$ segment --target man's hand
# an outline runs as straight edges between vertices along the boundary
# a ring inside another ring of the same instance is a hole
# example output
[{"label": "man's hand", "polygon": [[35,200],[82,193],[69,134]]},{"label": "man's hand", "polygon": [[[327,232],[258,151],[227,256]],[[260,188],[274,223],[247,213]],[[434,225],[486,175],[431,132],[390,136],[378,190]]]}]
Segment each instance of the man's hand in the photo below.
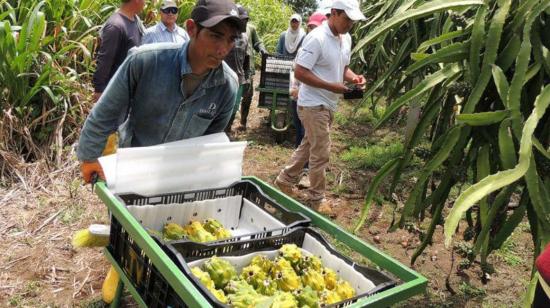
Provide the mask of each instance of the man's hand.
[{"label": "man's hand", "polygon": [[105,179],[104,173],[101,166],[97,160],[95,161],[85,161],[81,162],[80,168],[82,176],[86,184],[87,183],[91,183],[94,173],[98,175],[101,179]]},{"label": "man's hand", "polygon": [[365,89],[366,81],[365,77],[362,75],[357,75],[352,79],[352,83],[353,83],[359,86],[359,88],[364,89]]},{"label": "man's hand", "polygon": [[342,94],[351,90],[351,89],[344,84],[345,83],[332,83],[330,86],[330,88],[326,89],[334,93]]},{"label": "man's hand", "polygon": [[102,92],[94,92],[93,96],[94,102],[94,103],[98,101],[102,94]]}]

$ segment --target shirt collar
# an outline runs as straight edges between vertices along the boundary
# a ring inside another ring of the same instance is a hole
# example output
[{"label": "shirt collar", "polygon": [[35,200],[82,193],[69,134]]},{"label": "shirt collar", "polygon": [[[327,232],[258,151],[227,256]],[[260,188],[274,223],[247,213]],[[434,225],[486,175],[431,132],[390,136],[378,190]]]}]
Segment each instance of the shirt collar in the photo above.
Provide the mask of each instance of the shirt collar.
[{"label": "shirt collar", "polygon": [[324,22],[321,26],[323,30],[324,31],[331,37],[337,39],[341,38],[340,37],[340,35],[334,35],[329,26],[328,20],[327,22]]},{"label": "shirt collar", "polygon": [[[202,83],[202,88],[208,88],[218,86],[222,84],[226,83],[223,61],[217,68],[211,70],[205,77]],[[181,70],[180,74],[181,76],[192,73],[192,69],[190,65],[187,60],[188,49],[190,41],[186,41],[183,45],[180,50],[180,57],[182,65],[181,66]]]}]

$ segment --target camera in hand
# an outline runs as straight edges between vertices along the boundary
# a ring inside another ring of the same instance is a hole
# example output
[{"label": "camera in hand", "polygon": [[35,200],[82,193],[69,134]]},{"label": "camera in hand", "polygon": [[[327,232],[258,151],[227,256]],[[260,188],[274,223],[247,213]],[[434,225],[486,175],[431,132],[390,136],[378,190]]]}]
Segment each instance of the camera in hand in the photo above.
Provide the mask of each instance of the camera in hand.
[{"label": "camera in hand", "polygon": [[353,85],[349,86],[350,90],[346,92],[344,92],[343,97],[345,99],[358,99],[363,98],[364,91],[360,86],[356,85]]}]

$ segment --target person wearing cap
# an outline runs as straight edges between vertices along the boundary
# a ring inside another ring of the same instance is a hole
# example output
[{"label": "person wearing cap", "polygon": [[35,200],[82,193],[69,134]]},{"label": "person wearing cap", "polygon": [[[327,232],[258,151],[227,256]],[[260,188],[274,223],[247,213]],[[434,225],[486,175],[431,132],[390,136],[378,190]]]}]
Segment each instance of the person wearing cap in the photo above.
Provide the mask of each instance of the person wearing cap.
[{"label": "person wearing cap", "polygon": [[240,125],[237,129],[241,131],[246,131],[247,127],[247,120],[253,95],[253,77],[255,73],[255,51],[263,55],[268,53],[262,41],[257,33],[256,27],[249,21],[249,11],[242,6],[242,14],[240,13],[241,17],[246,24],[246,35],[248,39],[248,48],[247,53],[249,61],[248,70],[245,70],[245,82],[243,85],[243,89],[240,112]]},{"label": "person wearing cap", "polygon": [[[296,148],[300,145],[303,138],[305,132],[298,115],[297,110],[297,101],[300,83],[294,76],[294,69],[290,73],[289,92],[291,98],[291,102],[293,114],[293,124],[296,130],[296,134],[295,145]],[[308,34],[314,29],[321,25],[327,19],[325,15],[319,12],[314,12],[308,19],[307,25],[306,29]],[[306,162],[306,164],[305,169],[309,168],[308,167]]]},{"label": "person wearing cap", "polygon": [[[233,48],[229,53],[224,60],[235,73],[237,74],[239,82],[239,86],[232,115],[224,131],[229,134],[236,114],[239,109],[242,95],[245,83],[250,83],[250,81],[246,79],[249,78],[249,68],[250,62],[248,54],[248,38],[246,32],[243,32],[240,37],[236,40]],[[240,19],[246,25],[249,16],[241,5],[237,5]]]},{"label": "person wearing cap", "polygon": [[293,14],[290,18],[290,24],[287,30],[282,32],[279,38],[278,43],[276,49],[278,55],[288,57],[295,58],[298,50],[299,49],[306,34],[301,25],[302,19],[299,14]]},{"label": "person wearing cap", "polygon": [[298,96],[298,114],[305,129],[305,135],[300,145],[293,153],[289,163],[278,175],[274,183],[280,190],[287,194],[294,195],[294,186],[298,181],[305,164],[309,161],[309,177],[310,187],[299,197],[319,212],[326,215],[332,216],[334,212],[325,198],[326,179],[325,174],[329,161],[330,149],[330,130],[340,94],[351,90],[343,83],[348,82],[362,87],[366,84],[364,76],[356,74],[349,68],[351,51],[351,42],[346,35],[357,21],[366,19],[360,10],[357,0],[336,0],[332,2],[331,15],[327,22],[313,30],[305,39],[296,59],[295,78],[302,82]]},{"label": "person wearing cap", "polygon": [[186,27],[190,40],[183,44],[153,44],[141,46],[129,55],[110,82],[105,91],[86,119],[80,137],[77,152],[77,156],[81,163],[82,176],[85,182],[90,182],[95,173],[103,178],[103,172],[97,160],[103,150],[108,135],[118,130],[120,135],[119,147],[135,147],[148,146],[215,133],[222,132],[226,126],[232,113],[238,86],[237,76],[223,61],[245,28],[238,16],[237,8],[232,0],[198,0],[191,13],[191,19],[186,20]]},{"label": "person wearing cap", "polygon": [[170,0],[164,0],[160,8],[160,21],[154,26],[147,28],[142,40],[142,44],[158,43],[165,42],[179,43],[182,44],[190,39],[187,32],[176,24],[179,9],[174,1]]},{"label": "person wearing cap", "polygon": [[94,73],[92,81],[94,88],[94,101],[98,100],[110,80],[125,59],[129,50],[133,47],[140,45],[145,29],[141,21],[137,15],[143,10],[145,4],[145,0],[121,0],[122,4],[118,10],[112,14],[100,30],[100,41],[96,56],[96,70]]}]

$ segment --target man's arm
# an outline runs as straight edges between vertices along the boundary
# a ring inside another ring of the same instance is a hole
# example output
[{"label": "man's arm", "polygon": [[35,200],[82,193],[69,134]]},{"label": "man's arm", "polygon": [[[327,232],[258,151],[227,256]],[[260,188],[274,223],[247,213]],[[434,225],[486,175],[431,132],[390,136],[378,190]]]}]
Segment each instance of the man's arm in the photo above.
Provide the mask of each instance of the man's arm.
[{"label": "man's arm", "polygon": [[263,43],[260,39],[254,26],[252,26],[251,29],[252,46],[256,52],[260,52],[262,54],[267,53],[267,51]]},{"label": "man's arm", "polygon": [[336,93],[343,93],[351,90],[342,83],[333,83],[327,82],[318,77],[312,72],[308,69],[296,63],[295,73],[294,71],[295,78],[303,83],[313,87],[324,89]]},{"label": "man's arm", "polygon": [[115,61],[116,56],[121,44],[120,40],[122,33],[120,29],[110,24],[106,24],[101,31],[101,42],[100,47],[97,53],[96,64],[96,70],[93,77],[93,83],[95,92],[100,93],[104,91],[109,81],[109,75]]},{"label": "man's arm", "polygon": [[366,80],[363,75],[359,75],[355,73],[347,66],[346,65],[344,72],[344,81],[350,82],[362,87],[365,85],[366,81]]},{"label": "man's arm", "polygon": [[119,68],[101,97],[90,113],[84,124],[80,137],[77,152],[78,159],[81,161],[94,161],[101,156],[109,135],[117,130],[121,117],[126,118],[128,113],[132,90],[136,81],[132,68],[132,61],[133,57],[129,56]]}]

